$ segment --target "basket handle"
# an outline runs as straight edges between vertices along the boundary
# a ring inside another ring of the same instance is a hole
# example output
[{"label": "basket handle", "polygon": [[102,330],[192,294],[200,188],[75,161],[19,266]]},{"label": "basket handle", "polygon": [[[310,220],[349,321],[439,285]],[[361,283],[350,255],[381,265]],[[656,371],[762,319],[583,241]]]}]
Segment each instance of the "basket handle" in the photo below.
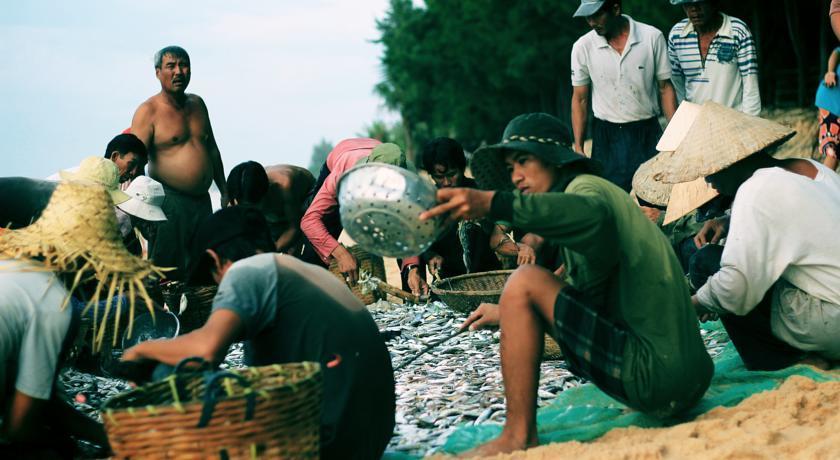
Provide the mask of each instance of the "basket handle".
[{"label": "basket handle", "polygon": [[[229,371],[220,371],[206,377],[204,401],[200,418],[197,427],[202,428],[208,425],[212,418],[217,400],[222,391],[221,383],[223,379],[231,378],[235,380],[242,386],[250,389],[251,383],[247,378]],[[256,403],[256,393],[252,392],[246,392],[246,406],[245,421],[253,419]]]},{"label": "basket handle", "polygon": [[[177,375],[187,371],[192,372],[196,372],[201,370],[206,367],[209,367],[210,363],[201,357],[197,356],[193,356],[184,359],[177,363],[172,372],[172,373]],[[199,364],[198,368],[194,369],[187,368],[186,366],[191,363],[195,363]]]}]

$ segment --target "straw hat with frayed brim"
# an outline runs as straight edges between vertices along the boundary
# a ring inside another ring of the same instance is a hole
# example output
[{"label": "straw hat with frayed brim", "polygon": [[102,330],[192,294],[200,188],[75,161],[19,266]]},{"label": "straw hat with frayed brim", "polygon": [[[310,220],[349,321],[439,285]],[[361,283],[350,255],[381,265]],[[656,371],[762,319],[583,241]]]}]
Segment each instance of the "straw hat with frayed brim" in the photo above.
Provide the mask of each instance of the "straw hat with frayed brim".
[{"label": "straw hat with frayed brim", "polygon": [[691,123],[684,138],[675,151],[660,153],[665,156],[659,165],[660,171],[654,175],[654,179],[666,183],[689,182],[716,173],[749,156],[784,143],[795,134],[794,130],[774,122],[737,111],[712,102],[706,102]]},{"label": "straw hat with frayed brim", "polygon": [[[85,182],[67,181],[58,184],[41,216],[31,225],[19,230],[10,230],[0,234],[0,258],[27,259],[36,259],[35,269],[71,275],[73,282],[68,291],[68,296],[73,294],[80,284],[95,280],[96,286],[86,308],[96,305],[101,299],[108,299],[107,304],[101,318],[96,317],[100,312],[94,307],[94,349],[100,349],[110,311],[114,309],[115,327],[120,323],[121,302],[111,302],[115,296],[126,294],[129,299],[129,334],[133,324],[135,297],[145,299],[146,306],[152,311],[152,303],[143,284],[143,279],[151,275],[162,276],[163,269],[130,254],[122,244],[111,199],[104,186]],[[62,307],[67,306],[68,298]]]},{"label": "straw hat with frayed brim", "polygon": [[83,159],[76,171],[63,170],[59,172],[60,179],[98,184],[105,187],[110,194],[113,202],[116,205],[120,204],[129,200],[130,196],[119,190],[119,171],[116,165],[110,160],[103,157],[90,156]]},{"label": "straw hat with frayed brim", "polygon": [[667,206],[674,184],[667,184],[657,181],[653,177],[658,170],[657,164],[665,158],[658,155],[641,164],[635,173],[632,180],[632,190],[638,198],[652,204],[663,207]]},{"label": "straw hat with frayed brim", "polygon": [[517,116],[509,122],[504,132],[500,143],[478,149],[473,155],[470,166],[474,178],[481,189],[506,191],[514,188],[504,160],[505,154],[509,152],[522,152],[531,154],[549,165],[559,167],[578,162],[584,163],[593,174],[600,174],[602,169],[599,163],[573,151],[570,146],[572,141],[568,128],[557,117],[544,113],[530,113]]}]

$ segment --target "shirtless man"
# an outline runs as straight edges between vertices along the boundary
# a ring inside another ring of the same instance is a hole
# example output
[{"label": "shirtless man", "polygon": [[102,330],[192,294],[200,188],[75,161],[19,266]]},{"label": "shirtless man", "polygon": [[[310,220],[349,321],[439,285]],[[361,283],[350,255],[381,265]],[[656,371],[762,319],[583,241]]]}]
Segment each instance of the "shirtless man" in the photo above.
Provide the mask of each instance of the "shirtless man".
[{"label": "shirtless man", "polygon": [[212,212],[208,189],[214,180],[220,190],[222,205],[227,203],[227,190],[221,156],[213,134],[206,105],[198,95],[185,93],[191,77],[189,56],[183,48],[170,46],[160,50],[155,56],[155,74],[161,84],[161,91],[144,102],[136,111],[132,121],[131,132],[143,141],[148,150],[150,176],[163,184],[166,195],[162,208],[168,219],[159,227],[156,237],[150,243],[149,255],[154,264],[178,268],[167,275],[174,279],[180,279],[188,264],[191,236],[201,220]]}]

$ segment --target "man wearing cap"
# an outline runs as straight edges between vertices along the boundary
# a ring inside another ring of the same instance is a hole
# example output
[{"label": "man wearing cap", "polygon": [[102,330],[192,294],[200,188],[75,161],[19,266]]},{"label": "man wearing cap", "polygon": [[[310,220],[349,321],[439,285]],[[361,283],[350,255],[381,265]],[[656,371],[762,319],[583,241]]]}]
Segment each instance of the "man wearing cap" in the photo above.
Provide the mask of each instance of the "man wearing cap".
[{"label": "man wearing cap", "polygon": [[209,278],[219,284],[209,319],[203,327],[175,339],[144,342],[126,351],[123,360],[149,359],[172,365],[187,357],[200,356],[213,363],[221,362],[234,342],[245,341],[245,363],[250,366],[309,361],[321,363],[324,386],[321,417],[321,458],[380,459],[393,432],[395,403],[394,380],[389,354],[376,325],[368,311],[343,283],[322,267],[308,264],[288,255],[272,253],[274,245],[264,218],[253,208],[237,206],[222,209],[203,221],[196,236],[191,281],[204,285]]},{"label": "man wearing cap", "polygon": [[161,266],[177,267],[176,271],[168,272],[167,276],[173,279],[181,279],[188,264],[190,240],[199,222],[213,211],[208,190],[214,181],[221,194],[222,206],[227,204],[227,191],[222,160],[212,129],[207,108],[201,96],[185,93],[191,77],[190,57],[183,48],[169,45],[155,54],[155,73],[161,85],[161,91],[139,106],[133,117],[130,131],[143,141],[149,152],[150,176],[163,184],[167,196],[162,206],[169,220],[160,225],[156,237],[149,242],[150,258]]},{"label": "man wearing cap", "polygon": [[[683,141],[660,167],[659,177],[666,182],[684,182],[703,177],[722,195],[734,197],[726,243],[723,247],[712,245],[704,246],[694,259],[705,259],[702,265],[710,266],[710,272],[698,273],[703,267],[691,266],[690,278],[699,289],[693,299],[700,314],[718,313],[747,369],[776,370],[804,360],[840,360],[840,248],[840,243],[831,235],[840,217],[840,176],[816,161],[798,158],[778,160],[767,153],[796,133],[787,127],[709,102],[704,104]],[[714,263],[709,263],[712,256],[717,258]]]},{"label": "man wearing cap", "polygon": [[[406,160],[405,155],[397,145],[390,143],[383,144],[377,140],[369,138],[353,138],[340,141],[329,154],[312,189],[305,205],[306,209],[301,220],[300,228],[306,238],[300,257],[303,261],[328,267],[331,261],[335,260],[341,273],[345,274],[349,283],[354,284],[358,279],[358,262],[351,252],[337,241],[343,229],[338,204],[338,184],[342,175],[356,165],[370,163],[383,163],[413,169],[412,165]],[[416,295],[428,294],[428,286],[424,278],[425,272],[420,265],[420,258],[415,256],[400,261],[403,286]]]},{"label": "man wearing cap", "polygon": [[448,212],[451,219],[490,217],[508,222],[563,246],[568,283],[547,270],[533,265],[520,266],[507,281],[498,306],[485,304],[473,313],[463,325],[473,328],[497,324],[501,326],[501,359],[507,405],[507,421],[500,437],[471,453],[486,456],[536,446],[536,401],[544,332],[556,339],[572,372],[589,380],[610,396],[634,409],[665,418],[693,406],[706,391],[714,368],[701,338],[681,268],[666,238],[622,189],[598,176],[599,164],[568,149],[570,137],[563,123],[551,115],[537,113],[521,115],[509,122],[500,143],[476,151],[470,166],[480,187],[488,191],[469,189],[445,189],[437,191],[440,205],[420,216],[425,219]]},{"label": "man wearing cap", "polygon": [[672,79],[679,102],[684,100],[700,104],[709,100],[757,117],[761,110],[756,49],[753,37],[748,27],[742,20],[727,15],[720,11],[719,0],[671,0],[672,5],[681,5],[687,17],[675,25],[669,33],[668,54],[672,68]]},{"label": "man wearing cap", "polygon": [[662,131],[658,121],[659,107],[669,121],[676,109],[676,97],[670,81],[671,72],[665,39],[661,32],[653,27],[636,21],[622,13],[620,0],[583,0],[573,16],[585,18],[592,30],[576,41],[572,48],[571,63],[573,92],[572,101],[573,149],[582,154],[589,112],[590,92],[594,116],[592,138],[592,158],[601,162],[605,168],[603,177],[629,192],[633,175],[638,166],[656,153],[655,146]]}]

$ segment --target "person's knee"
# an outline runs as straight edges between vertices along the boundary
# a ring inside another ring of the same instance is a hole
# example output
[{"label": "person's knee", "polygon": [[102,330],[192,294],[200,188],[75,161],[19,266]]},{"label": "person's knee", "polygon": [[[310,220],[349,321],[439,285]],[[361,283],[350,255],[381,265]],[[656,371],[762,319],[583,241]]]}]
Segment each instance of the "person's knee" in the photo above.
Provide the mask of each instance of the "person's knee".
[{"label": "person's knee", "polygon": [[527,296],[539,289],[541,286],[545,286],[546,279],[553,276],[549,271],[539,266],[531,264],[527,264],[519,267],[512,273],[505,286],[505,290],[511,289],[519,292]]}]

